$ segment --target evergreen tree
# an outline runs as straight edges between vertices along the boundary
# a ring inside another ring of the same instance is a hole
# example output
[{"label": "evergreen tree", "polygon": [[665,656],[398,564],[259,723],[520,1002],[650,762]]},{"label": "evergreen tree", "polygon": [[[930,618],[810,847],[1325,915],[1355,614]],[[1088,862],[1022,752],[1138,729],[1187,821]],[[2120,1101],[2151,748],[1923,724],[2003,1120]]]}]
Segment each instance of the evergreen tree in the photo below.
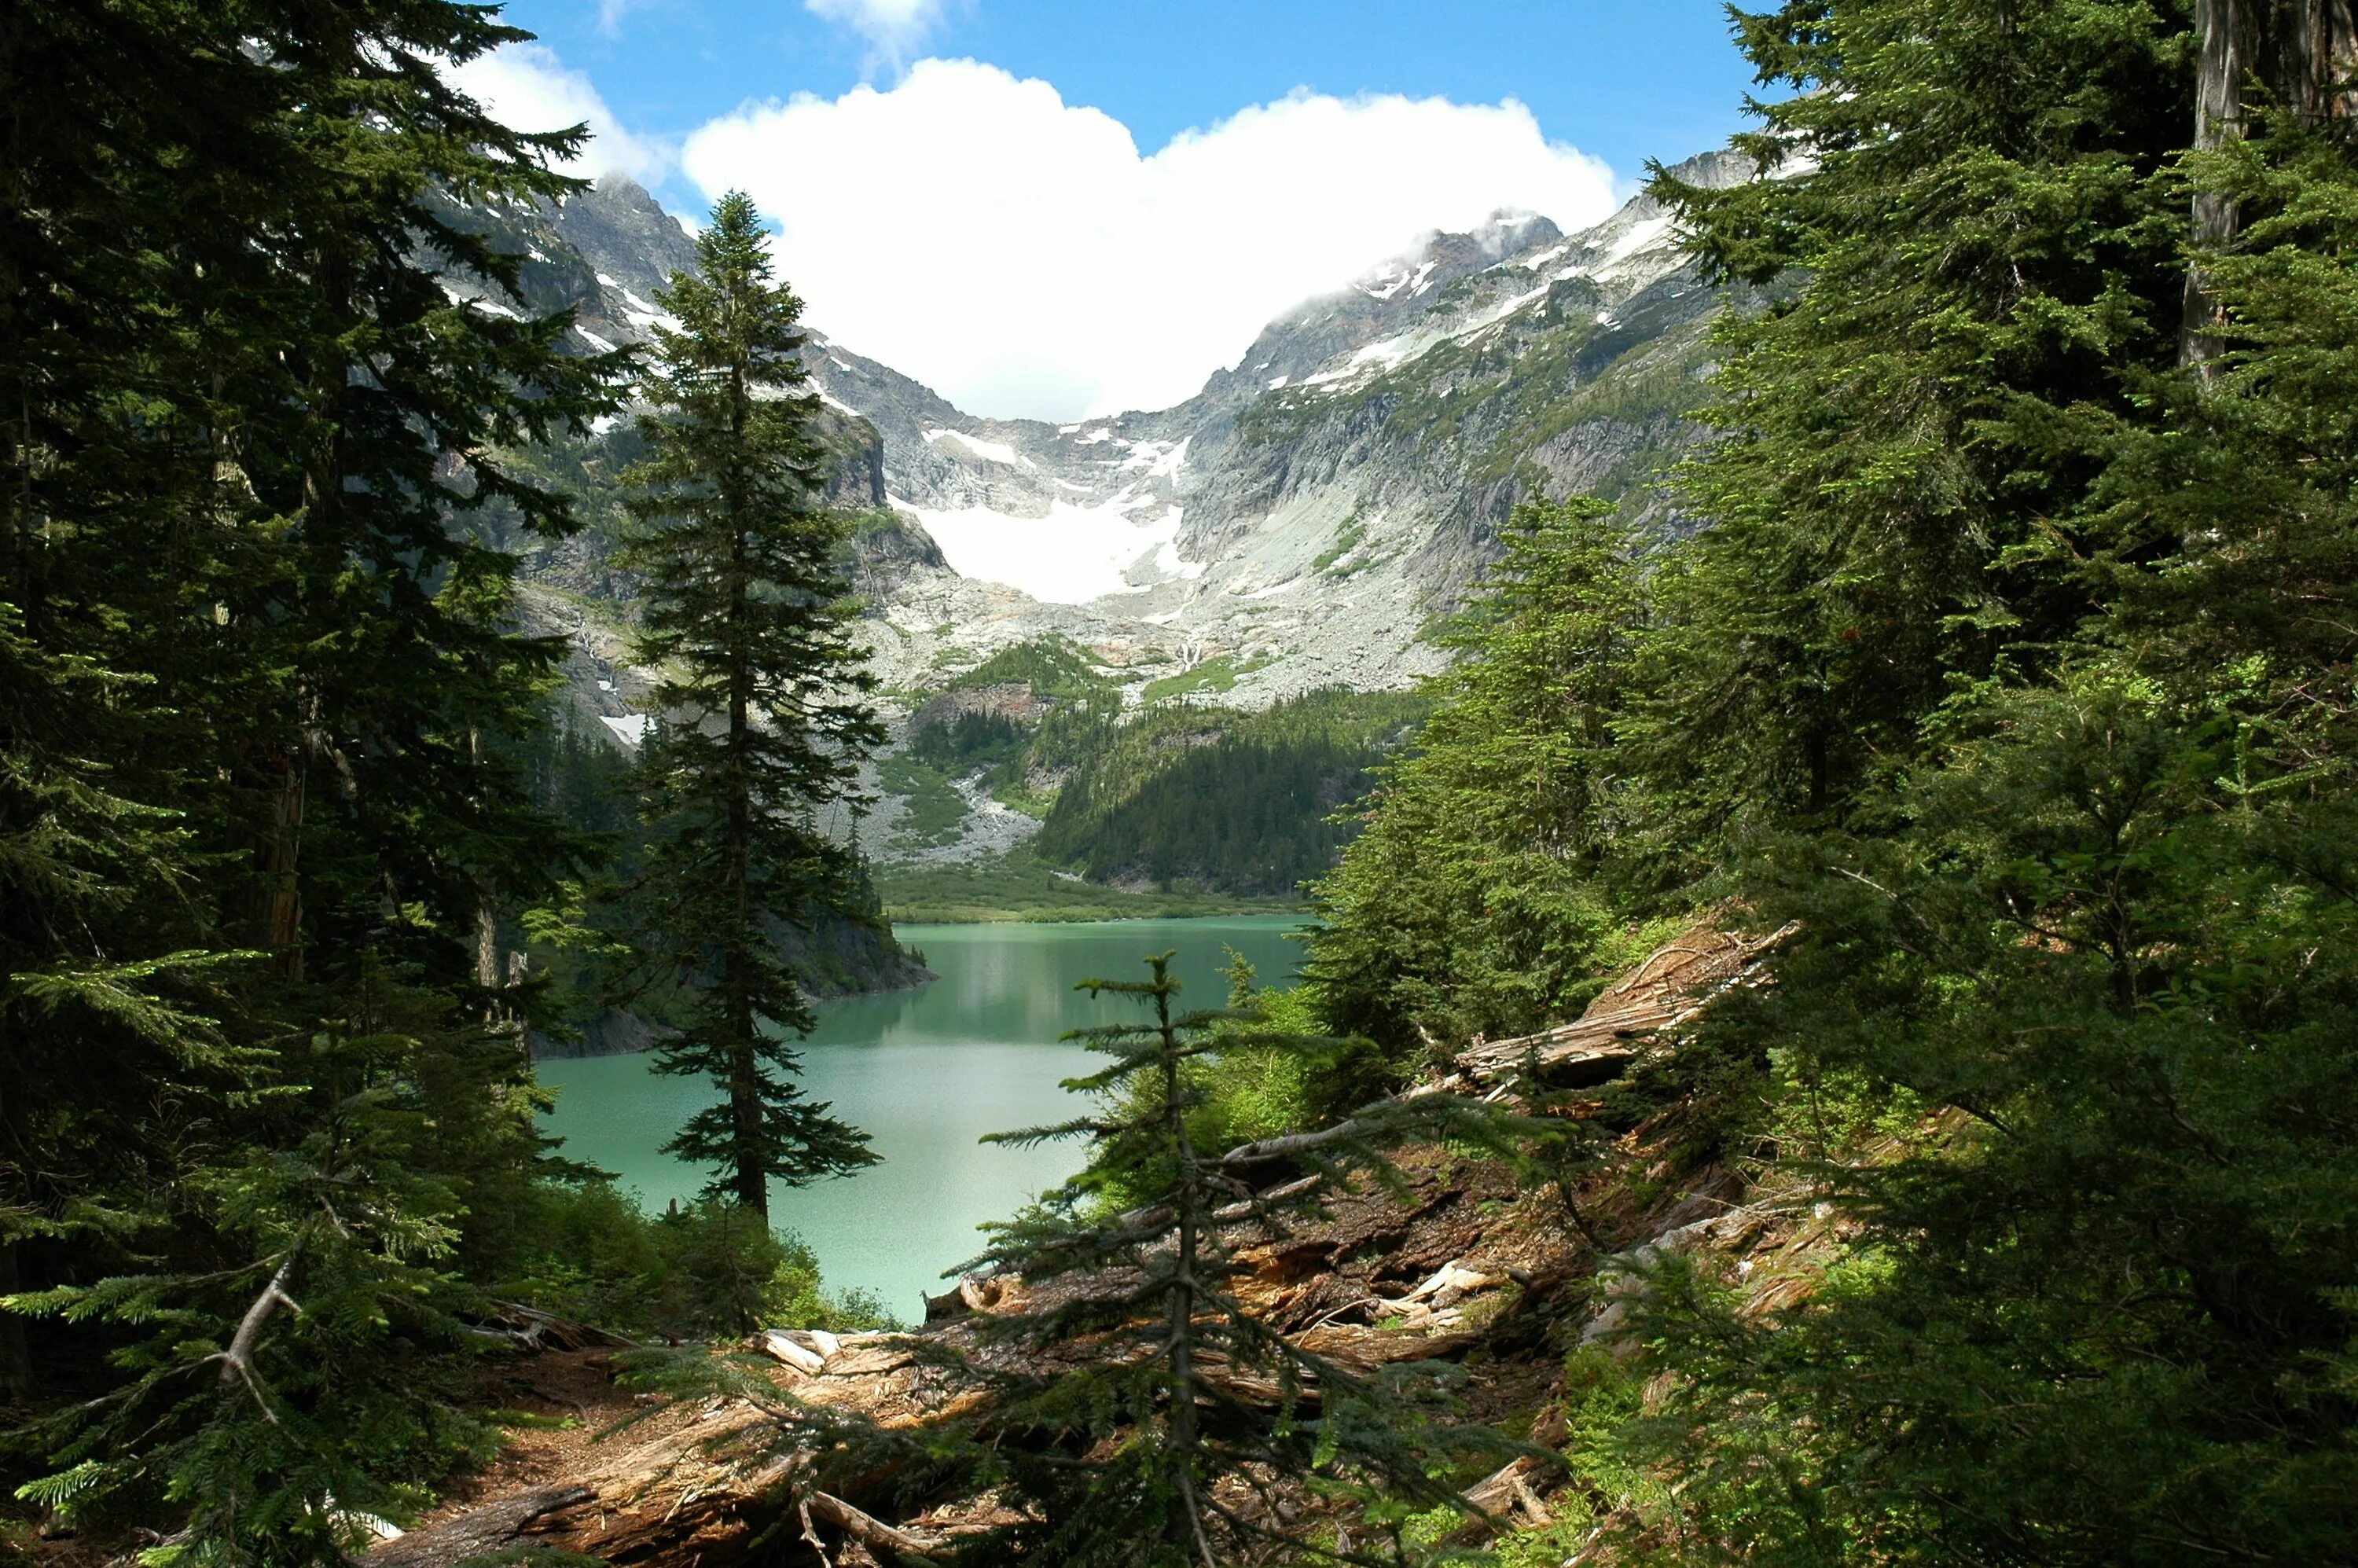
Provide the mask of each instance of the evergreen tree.
[{"label": "evergreen tree", "polygon": [[1306,969],[1329,1027],[1408,1052],[1422,1032],[1444,1039],[1516,1033],[1577,1011],[1604,973],[1630,956],[1619,896],[1604,878],[1627,788],[1613,734],[1643,619],[1642,563],[1628,526],[1606,504],[1584,498],[1520,508],[1481,595],[1442,639],[1462,660],[1424,688],[1438,706],[1409,754],[1382,772],[1380,785],[1358,812],[1364,829],[1315,892],[1320,918]]},{"label": "evergreen tree", "polygon": [[1744,1312],[1732,1283],[1672,1267],[1638,1330],[1656,1415],[1629,1428],[1639,1453],[1679,1476],[1678,1502],[1648,1515],[1657,1561],[2116,1563],[2339,1559],[2353,1538],[2358,1139],[2331,1113],[2358,1086],[2350,881],[2353,549],[2348,460],[2351,145],[2342,127],[2255,113],[2200,157],[2185,15],[2134,5],[1862,3],[1744,18],[1763,75],[1819,91],[1767,111],[1774,133],[1807,137],[1819,168],[1726,197],[1681,193],[1705,252],[1798,292],[1789,311],[1733,329],[1728,437],[1690,472],[1713,524],[1663,580],[1671,613],[1631,733],[1667,824],[1716,823],[1721,887],[1765,923],[1799,923],[1769,987],[1714,1013],[1681,1054],[1749,1074],[1771,1112],[1750,1128],[1844,1207],[1854,1249],[1812,1298],[1769,1317]]},{"label": "evergreen tree", "polygon": [[852,611],[840,573],[845,522],[820,507],[821,455],[809,432],[817,400],[804,390],[798,298],[772,278],[765,237],[752,201],[734,193],[721,200],[698,243],[698,274],[676,276],[660,300],[680,325],[657,329],[657,367],[642,427],[651,455],[629,472],[639,531],[623,557],[644,579],[639,659],[664,673],[654,698],[665,719],[647,744],[641,778],[651,841],[636,896],[642,953],[663,973],[688,981],[695,1001],[658,1059],[659,1072],[710,1077],[725,1098],[693,1117],[666,1148],[719,1172],[711,1185],[765,1220],[772,1180],[799,1184],[872,1162],[864,1136],[809,1100],[794,1083],[800,1059],[787,1037],[808,1033],[813,1016],[777,947],[777,935],[817,907],[858,914],[860,885],[854,853],[818,830],[817,809],[850,796],[860,753],[882,737],[863,697],[873,685],[848,635]]},{"label": "evergreen tree", "polygon": [[[1302,1348],[1260,1320],[1236,1292],[1238,1237],[1276,1241],[1348,1183],[1388,1175],[1382,1150],[1417,1137],[1498,1148],[1502,1123],[1455,1096],[1376,1106],[1289,1147],[1320,1178],[1280,1198],[1257,1193],[1244,1166],[1195,1145],[1190,1125],[1206,1101],[1201,1071],[1209,1057],[1240,1049],[1290,1051],[1321,1060],[1338,1042],[1264,1031],[1252,1011],[1175,1010],[1179,987],[1166,954],[1148,958],[1145,981],[1085,980],[1078,989],[1141,1002],[1149,1019],[1071,1032],[1109,1064],[1065,1087],[1098,1097],[1102,1109],[1064,1124],[996,1136],[995,1142],[1087,1140],[1088,1167],[1018,1219],[997,1227],[981,1265],[1021,1280],[1026,1303],[980,1317],[974,1374],[996,1385],[983,1425],[985,1478],[1026,1517],[979,1544],[980,1552],[1046,1564],[1217,1565],[1282,1550],[1288,1560],[1386,1561],[1381,1549],[1315,1546],[1290,1521],[1299,1500],[1285,1492],[1309,1484],[1380,1499],[1390,1517],[1460,1501],[1446,1479],[1467,1458],[1502,1446],[1482,1429],[1442,1424],[1431,1365],[1361,1376]],[[1049,1440],[1045,1451],[1007,1439],[1018,1433]],[[1113,1211],[1109,1195],[1136,1206]]]},{"label": "evergreen tree", "polygon": [[2176,362],[2186,198],[2171,171],[2191,116],[2183,24],[2143,0],[2017,5],[2008,0],[1797,1],[1736,17],[1738,40],[1766,81],[1802,91],[1756,107],[1763,124],[1735,142],[1773,178],[1705,190],[1658,175],[1653,189],[1677,210],[1707,271],[1781,295],[1770,308],[1721,318],[1719,402],[1704,416],[1721,434],[1680,479],[1679,500],[1706,525],[1653,583],[1660,622],[1622,738],[1638,750],[1668,815],[1650,833],[1668,880],[1699,878],[1752,827],[1833,812],[1911,755],[1917,724],[1962,681],[2037,665],[2093,607],[2071,554],[2150,547],[2150,538],[2093,539],[2072,529],[2122,420],[2143,417],[2145,379]]},{"label": "evergreen tree", "polygon": [[126,4],[12,7],[0,67],[9,73],[0,345],[9,475],[0,633],[7,663],[0,1041],[10,1065],[0,1223],[13,1269],[6,1324],[31,1339],[29,1367],[81,1396],[38,1433],[59,1469],[24,1493],[72,1517],[113,1509],[179,1522],[157,1560],[329,1560],[480,1439],[441,1389],[470,1295],[448,1266],[535,1170],[534,1092],[512,1029],[486,1030],[476,960],[485,904],[518,910],[552,890],[567,843],[524,798],[495,742],[533,728],[554,648],[510,633],[512,558],[468,535],[467,514],[497,504],[551,534],[571,524],[561,499],[511,474],[498,455],[610,407],[609,362],[560,353],[566,324],[454,304],[440,273],[512,293],[515,262],[450,220],[464,206],[557,198],[573,186],[546,167],[579,139],[513,134],[446,82],[444,68],[525,36],[462,4],[191,7]]}]

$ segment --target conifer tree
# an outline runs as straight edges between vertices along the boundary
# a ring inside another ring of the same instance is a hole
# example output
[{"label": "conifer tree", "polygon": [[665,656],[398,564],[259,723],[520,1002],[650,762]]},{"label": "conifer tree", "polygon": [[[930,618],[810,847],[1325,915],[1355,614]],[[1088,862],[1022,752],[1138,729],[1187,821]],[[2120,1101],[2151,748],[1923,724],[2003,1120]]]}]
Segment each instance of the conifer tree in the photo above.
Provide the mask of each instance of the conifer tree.
[{"label": "conifer tree", "polygon": [[1736,16],[1736,38],[1767,82],[1810,89],[1757,105],[1762,124],[1734,142],[1770,177],[1709,190],[1658,175],[1653,189],[1677,209],[1707,273],[1779,293],[1770,308],[1725,313],[1717,330],[1720,399],[1703,416],[1722,433],[1678,480],[1680,503],[1707,526],[1657,575],[1648,692],[1620,729],[1677,815],[1657,836],[1670,879],[1696,877],[1751,827],[1843,810],[1911,751],[1916,724],[1963,682],[2036,664],[2091,608],[2071,555],[2149,542],[2079,537],[2069,524],[2100,474],[2118,421],[2140,416],[2142,380],[2176,363],[2186,205],[2169,164],[2185,148],[2192,107],[2181,26],[2142,0],[2019,5],[1993,0],[1799,1]]},{"label": "conifer tree", "polygon": [[444,67],[522,38],[484,8],[449,3],[194,7],[127,4],[12,7],[1,67],[9,72],[0,351],[9,473],[0,634],[9,668],[0,806],[0,1045],[10,1064],[0,1231],[14,1264],[5,1322],[35,1340],[32,1368],[84,1391],[38,1433],[58,1470],[25,1492],[69,1515],[108,1508],[177,1525],[156,1561],[330,1560],[480,1437],[439,1387],[469,1294],[448,1270],[470,1222],[531,1176],[533,1095],[512,1033],[481,1029],[473,940],[485,898],[518,909],[550,889],[564,846],[482,741],[530,729],[552,648],[512,634],[511,557],[470,533],[469,514],[501,505],[546,534],[571,526],[564,501],[507,470],[499,449],[546,438],[610,406],[610,362],[561,352],[566,324],[454,304],[440,273],[513,295],[516,263],[451,214],[570,190],[546,166],[580,138],[513,134],[447,83]]},{"label": "conifer tree", "polygon": [[1749,1129],[1842,1207],[1855,1250],[1806,1303],[1765,1317],[1707,1267],[1666,1266],[1635,1333],[1651,1416],[1624,1430],[1678,1481],[1677,1503],[1646,1514],[1640,1560],[2101,1564],[2332,1560],[2353,1539],[2358,1138],[2328,1107],[2358,1094],[2358,941],[2351,904],[2353,568],[2349,457],[2352,147],[2344,128],[2256,111],[2200,157],[2186,12],[2136,5],[1977,5],[1966,0],[1837,0],[1741,18],[1763,77],[1815,91],[1765,108],[1764,156],[1807,146],[1818,167],[1728,193],[1677,192],[1704,254],[1789,292],[1790,308],[1730,328],[1723,438],[1688,474],[1707,526],[1658,580],[1668,620],[1628,734],[1639,770],[1720,861],[1714,879],[1763,924],[1797,923],[1770,986],[1713,1012],[1680,1049],[1689,1068],[1747,1075],[1769,1112]]},{"label": "conifer tree", "polygon": [[1582,497],[1520,507],[1481,593],[1441,639],[1462,661],[1424,687],[1438,707],[1408,754],[1383,771],[1378,790],[1356,811],[1364,829],[1315,891],[1321,918],[1306,968],[1328,1027],[1406,1051],[1420,1029],[1442,1038],[1511,1034],[1574,1011],[1624,946],[1619,897],[1602,875],[1617,830],[1633,827],[1622,798],[1628,787],[1613,737],[1643,625],[1643,561],[1628,525],[1607,503]]},{"label": "conifer tree", "polygon": [[809,431],[817,401],[805,390],[798,298],[773,279],[765,236],[752,201],[733,192],[719,201],[698,243],[698,272],[676,276],[660,300],[679,324],[657,329],[656,369],[641,427],[652,454],[628,474],[640,528],[624,558],[644,579],[639,658],[664,675],[654,697],[663,719],[647,745],[642,773],[648,866],[634,894],[642,951],[661,974],[687,982],[692,1010],[659,1058],[658,1071],[711,1078],[723,1098],[692,1118],[666,1148],[719,1172],[710,1186],[765,1219],[772,1180],[800,1184],[872,1162],[865,1137],[801,1093],[792,1036],[808,1033],[813,1015],[775,946],[778,932],[821,908],[855,915],[861,910],[855,853],[819,830],[818,808],[850,796],[860,753],[882,737],[863,696],[873,685],[848,635],[851,611],[839,562],[847,524],[820,506],[822,453]]},{"label": "conifer tree", "polygon": [[[988,1551],[1033,1563],[1207,1567],[1282,1551],[1289,1561],[1384,1561],[1382,1527],[1360,1531],[1360,1545],[1323,1548],[1293,1524],[1305,1485],[1376,1500],[1388,1518],[1460,1502],[1444,1477],[1469,1456],[1497,1451],[1494,1434],[1441,1422],[1433,1367],[1401,1367],[1362,1376],[1300,1347],[1258,1318],[1236,1291],[1238,1238],[1278,1239],[1352,1181],[1390,1178],[1384,1151],[1417,1138],[1500,1149],[1506,1123],[1453,1095],[1380,1104],[1286,1145],[1316,1178],[1277,1195],[1258,1192],[1249,1162],[1194,1146],[1189,1124],[1205,1101],[1202,1076],[1220,1052],[1250,1047],[1324,1058],[1339,1042],[1263,1031],[1251,1009],[1180,1011],[1170,953],[1148,957],[1146,980],[1087,979],[1078,989],[1142,1003],[1149,1018],[1069,1033],[1110,1060],[1065,1087],[1098,1097],[1102,1109],[1063,1124],[998,1135],[993,1141],[1087,1141],[1088,1167],[1017,1219],[997,1227],[980,1265],[1020,1280],[1028,1303],[978,1319],[979,1351],[968,1372],[991,1383],[984,1477],[1026,1517],[992,1534]],[[1135,1206],[1114,1212],[1109,1194]]]}]

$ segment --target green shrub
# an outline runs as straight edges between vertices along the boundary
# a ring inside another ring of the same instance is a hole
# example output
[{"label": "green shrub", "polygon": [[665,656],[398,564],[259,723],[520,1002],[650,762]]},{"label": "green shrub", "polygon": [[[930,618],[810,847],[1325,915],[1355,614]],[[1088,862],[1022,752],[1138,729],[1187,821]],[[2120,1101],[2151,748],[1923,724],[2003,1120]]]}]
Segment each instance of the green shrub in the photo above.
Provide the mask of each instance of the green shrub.
[{"label": "green shrub", "polygon": [[828,1292],[809,1247],[790,1232],[772,1229],[740,1206],[721,1199],[698,1200],[654,1219],[610,1183],[542,1184],[532,1196],[539,1250],[497,1292],[546,1311],[627,1335],[683,1339],[730,1336],[759,1327],[823,1328],[839,1332],[894,1325],[871,1292]]}]

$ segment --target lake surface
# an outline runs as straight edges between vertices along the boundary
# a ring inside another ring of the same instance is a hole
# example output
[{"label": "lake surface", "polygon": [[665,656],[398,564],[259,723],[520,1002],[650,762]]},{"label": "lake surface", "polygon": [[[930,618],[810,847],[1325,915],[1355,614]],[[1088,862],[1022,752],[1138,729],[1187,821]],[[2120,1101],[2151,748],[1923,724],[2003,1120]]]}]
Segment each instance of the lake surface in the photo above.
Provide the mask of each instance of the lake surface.
[{"label": "lake surface", "polygon": [[[1087,1105],[1058,1084],[1095,1069],[1105,1058],[1057,1039],[1064,1031],[1143,1015],[1136,1001],[1075,991],[1082,979],[1144,979],[1144,956],[1174,949],[1186,1008],[1222,1005],[1228,947],[1246,955],[1265,984],[1283,983],[1301,958],[1295,915],[1065,925],[899,925],[900,940],[923,951],[939,979],[912,990],[826,1003],[804,1050],[806,1091],[870,1134],[882,1162],[857,1174],[802,1189],[773,1188],[773,1223],[795,1231],[814,1249],[829,1288],[868,1287],[906,1322],[922,1318],[924,1294],[946,1289],[940,1276],[980,1250],[979,1223],[1006,1217],[1079,1168],[1081,1149],[1072,1142],[1020,1150],[978,1143],[982,1134],[1070,1119]],[[615,1173],[652,1212],[698,1191],[705,1174],[657,1152],[690,1113],[717,1097],[700,1081],[653,1076],[645,1055],[543,1061],[539,1079],[560,1092],[547,1129],[566,1140],[564,1153]]]}]

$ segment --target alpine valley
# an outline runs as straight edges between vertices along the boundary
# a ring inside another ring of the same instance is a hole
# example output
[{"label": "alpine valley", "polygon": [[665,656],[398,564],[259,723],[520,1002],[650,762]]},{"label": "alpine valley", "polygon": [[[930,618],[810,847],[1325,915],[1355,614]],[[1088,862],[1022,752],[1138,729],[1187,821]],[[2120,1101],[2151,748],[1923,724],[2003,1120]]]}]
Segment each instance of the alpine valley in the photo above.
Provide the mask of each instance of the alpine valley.
[{"label": "alpine valley", "polygon": [[[810,323],[806,358],[835,460],[832,501],[860,513],[853,579],[867,606],[861,628],[893,741],[872,774],[873,810],[838,830],[859,833],[898,916],[1196,913],[1250,898],[1289,900],[1332,860],[1342,831],[1329,822],[1422,715],[1412,689],[1448,661],[1431,639],[1498,554],[1499,528],[1520,500],[1581,492],[1610,497],[1652,527],[1674,525],[1650,477],[1694,436],[1687,418],[1709,369],[1706,325],[1726,298],[1682,256],[1669,215],[1642,195],[1595,227],[1569,235],[1543,216],[1500,212],[1473,233],[1431,233],[1416,250],[1269,323],[1240,359],[1180,406],[1062,424],[979,418]],[[580,730],[625,754],[641,730],[649,678],[626,658],[634,585],[609,561],[622,521],[612,481],[641,447],[626,416],[587,442],[540,456],[581,494],[591,527],[553,546],[520,536],[531,621],[569,639],[568,698]],[[557,205],[477,214],[524,258],[525,308],[573,308],[585,351],[644,341],[661,319],[657,292],[695,257],[684,229],[635,183],[611,176]],[[1680,167],[1682,178],[1715,187],[1748,177],[1748,160],[1720,152]],[[499,292],[461,276],[445,287],[498,312]]]}]

